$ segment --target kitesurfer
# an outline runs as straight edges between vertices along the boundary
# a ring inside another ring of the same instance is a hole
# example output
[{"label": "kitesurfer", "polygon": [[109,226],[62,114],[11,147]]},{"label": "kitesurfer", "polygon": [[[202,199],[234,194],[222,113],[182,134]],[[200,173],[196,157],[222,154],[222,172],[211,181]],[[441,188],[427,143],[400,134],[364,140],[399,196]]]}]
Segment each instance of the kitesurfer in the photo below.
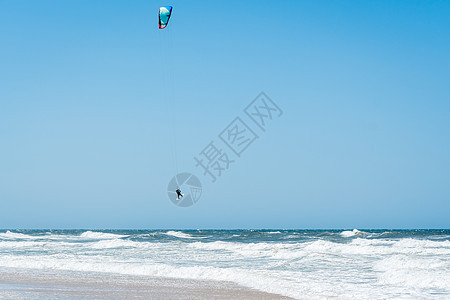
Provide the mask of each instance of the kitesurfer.
[{"label": "kitesurfer", "polygon": [[176,191],[177,195],[177,200],[178,200],[185,195],[183,194],[182,194],[180,189],[178,187]]}]

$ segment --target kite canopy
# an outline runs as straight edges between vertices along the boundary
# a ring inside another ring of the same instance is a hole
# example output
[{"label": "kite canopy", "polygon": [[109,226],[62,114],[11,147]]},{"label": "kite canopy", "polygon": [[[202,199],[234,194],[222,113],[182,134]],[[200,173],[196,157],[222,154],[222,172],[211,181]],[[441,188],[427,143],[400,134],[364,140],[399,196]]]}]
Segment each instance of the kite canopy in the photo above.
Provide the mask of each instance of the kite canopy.
[{"label": "kite canopy", "polygon": [[172,6],[165,6],[159,8],[159,27],[160,29],[164,29],[167,25],[169,21],[171,14],[172,10]]}]

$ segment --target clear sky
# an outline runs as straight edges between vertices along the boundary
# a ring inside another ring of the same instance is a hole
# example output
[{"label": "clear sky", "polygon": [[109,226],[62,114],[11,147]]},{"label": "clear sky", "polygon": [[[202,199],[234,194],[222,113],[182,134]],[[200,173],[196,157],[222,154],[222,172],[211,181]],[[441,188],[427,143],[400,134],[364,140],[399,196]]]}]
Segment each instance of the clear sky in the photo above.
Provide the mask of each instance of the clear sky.
[{"label": "clear sky", "polygon": [[[0,1],[0,228],[450,228],[450,1],[192,1]],[[220,145],[218,135],[237,115],[251,126],[242,111],[263,90],[285,113],[272,121],[265,133],[252,126],[259,137],[214,184],[195,166],[194,157],[212,141]],[[193,206],[181,209],[168,200],[166,188],[177,170],[195,173],[203,184],[202,198]],[[157,12],[160,5],[174,5],[174,10],[166,31],[159,31],[157,23]]]}]

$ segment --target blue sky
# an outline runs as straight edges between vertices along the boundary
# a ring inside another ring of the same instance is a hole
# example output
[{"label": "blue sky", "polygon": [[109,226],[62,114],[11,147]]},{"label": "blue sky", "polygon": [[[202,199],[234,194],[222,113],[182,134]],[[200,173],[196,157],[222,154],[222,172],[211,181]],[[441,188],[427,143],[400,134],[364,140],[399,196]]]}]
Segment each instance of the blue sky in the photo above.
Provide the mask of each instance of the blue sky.
[{"label": "blue sky", "polygon": [[[450,3],[446,1],[286,1],[281,5],[270,1],[175,1],[162,3],[154,1],[0,1],[0,228],[450,228],[450,70]],[[259,137],[214,184],[196,166],[193,158],[229,124],[263,90],[284,112]],[[173,205],[167,197],[166,186],[177,170],[195,173],[203,184],[203,196],[193,207],[183,208]],[[173,14],[166,31],[157,30],[157,12],[160,5],[174,5]]]}]

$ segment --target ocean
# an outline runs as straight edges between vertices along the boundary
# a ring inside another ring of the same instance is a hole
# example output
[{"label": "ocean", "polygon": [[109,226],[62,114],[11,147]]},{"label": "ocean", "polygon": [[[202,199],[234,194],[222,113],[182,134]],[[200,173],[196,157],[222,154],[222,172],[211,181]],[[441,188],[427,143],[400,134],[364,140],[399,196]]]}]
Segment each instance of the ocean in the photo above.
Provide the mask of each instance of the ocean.
[{"label": "ocean", "polygon": [[31,272],[50,270],[57,272],[77,271],[151,277],[228,281],[253,289],[299,299],[450,299],[450,230],[353,230],[101,230],[0,230],[0,270]]}]

